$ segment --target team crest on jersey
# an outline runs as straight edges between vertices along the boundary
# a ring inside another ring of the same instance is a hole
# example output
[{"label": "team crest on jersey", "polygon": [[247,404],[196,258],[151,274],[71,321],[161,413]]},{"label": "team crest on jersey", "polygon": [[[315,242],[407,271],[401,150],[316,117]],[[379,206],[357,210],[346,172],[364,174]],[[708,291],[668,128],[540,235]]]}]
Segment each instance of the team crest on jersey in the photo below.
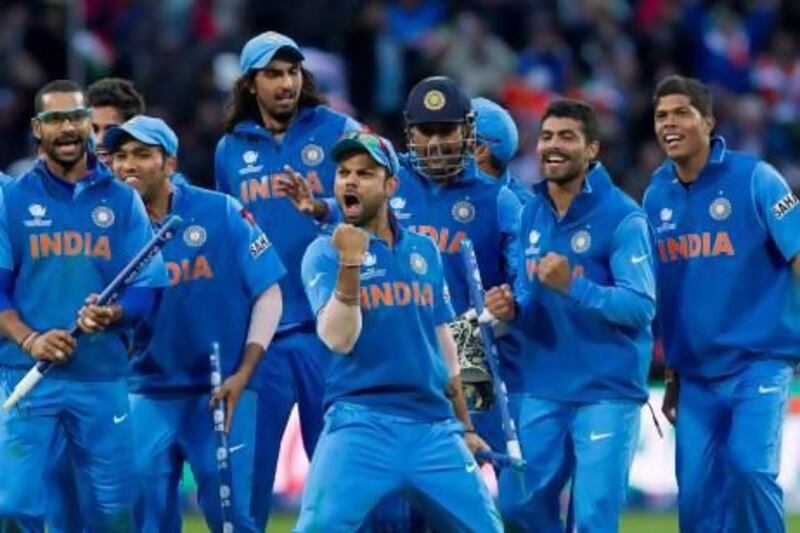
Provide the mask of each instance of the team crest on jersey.
[{"label": "team crest on jersey", "polygon": [[201,225],[190,225],[184,230],[183,239],[186,245],[190,247],[200,247],[207,241],[207,232]]},{"label": "team crest on jersey", "polygon": [[659,213],[659,217],[662,223],[655,229],[658,233],[675,230],[676,224],[672,222],[673,216],[673,210],[667,207],[663,207]]},{"label": "team crest on jersey", "polygon": [[376,255],[368,251],[364,254],[364,257],[362,261],[362,265],[369,268],[370,267],[374,267],[376,264],[377,260]]},{"label": "team crest on jersey", "polygon": [[242,157],[245,164],[249,165],[253,165],[258,159],[258,152],[253,150],[249,150],[244,152]]},{"label": "team crest on jersey", "polygon": [[533,228],[529,234],[529,246],[526,250],[526,255],[535,255],[540,253],[539,242],[541,238],[541,235],[539,231]]},{"label": "team crest on jersey", "polygon": [[444,95],[441,91],[435,89],[431,89],[425,94],[423,98],[423,104],[425,108],[432,111],[436,111],[442,109],[446,103],[446,99]]},{"label": "team crest on jersey", "polygon": [[475,218],[475,206],[467,200],[462,200],[453,205],[451,212],[454,219],[462,223],[469,223]]},{"label": "team crest on jersey", "polygon": [[40,204],[31,204],[28,209],[29,213],[34,218],[22,222],[27,227],[48,227],[52,224],[52,220],[46,218],[47,211],[46,207]]},{"label": "team crest on jersey", "polygon": [[417,252],[413,252],[410,256],[410,265],[413,271],[419,275],[424,275],[427,271],[428,266],[427,262],[423,256]]},{"label": "team crest on jersey", "polygon": [[406,199],[399,196],[395,196],[390,199],[389,204],[392,209],[401,210],[405,208],[406,204]]},{"label": "team crest on jersey", "polygon": [[304,164],[308,166],[317,166],[323,161],[324,157],[324,152],[321,146],[314,144],[307,144],[303,149],[301,153],[301,157]]},{"label": "team crest on jersey", "polygon": [[719,221],[725,220],[731,215],[732,209],[730,201],[724,197],[719,197],[712,202],[709,207],[709,213],[712,218]]},{"label": "team crest on jersey", "polygon": [[239,172],[241,174],[248,174],[261,172],[263,168],[263,165],[256,165],[258,160],[259,156],[258,152],[253,150],[246,150],[242,155],[242,159],[246,166],[240,169]]},{"label": "team crest on jersey", "polygon": [[571,239],[571,247],[574,252],[579,253],[583,253],[587,251],[591,246],[592,241],[591,236],[589,232],[585,230],[580,230],[573,235]]},{"label": "team crest on jersey", "polygon": [[92,211],[91,216],[94,223],[99,227],[104,228],[108,228],[114,223],[115,219],[115,215],[113,211],[109,208],[105,206],[98,206]]}]

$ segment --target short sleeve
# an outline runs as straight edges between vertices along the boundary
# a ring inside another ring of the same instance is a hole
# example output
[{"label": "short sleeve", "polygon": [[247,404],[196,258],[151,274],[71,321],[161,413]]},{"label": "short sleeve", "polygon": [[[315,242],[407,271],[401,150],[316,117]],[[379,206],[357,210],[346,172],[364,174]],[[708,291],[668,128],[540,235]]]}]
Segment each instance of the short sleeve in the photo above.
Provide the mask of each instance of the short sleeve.
[{"label": "short sleeve", "polygon": [[301,274],[304,287],[309,303],[315,315],[327,304],[334,292],[338,275],[338,262],[335,252],[331,247],[329,237],[325,236],[317,239],[308,247],[304,255],[302,263]]},{"label": "short sleeve", "polygon": [[762,162],[757,165],[753,175],[753,195],[756,209],[770,236],[787,261],[791,261],[800,251],[800,200],[791,190],[785,180],[775,168],[767,163]]}]

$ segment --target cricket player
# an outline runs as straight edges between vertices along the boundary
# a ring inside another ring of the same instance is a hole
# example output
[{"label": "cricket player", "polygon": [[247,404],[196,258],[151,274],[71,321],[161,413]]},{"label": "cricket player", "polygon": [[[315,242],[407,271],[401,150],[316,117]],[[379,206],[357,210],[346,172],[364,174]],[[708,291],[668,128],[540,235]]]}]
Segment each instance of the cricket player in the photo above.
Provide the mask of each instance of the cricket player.
[{"label": "cricket player", "polygon": [[519,134],[515,123],[508,111],[498,104],[486,98],[478,97],[471,100],[472,108],[475,114],[476,143],[475,154],[475,160],[479,169],[483,174],[501,182],[517,195],[522,204],[532,196],[532,192],[511,175],[509,165],[518,150]]},{"label": "cricket player", "polygon": [[398,185],[398,159],[389,141],[368,132],[351,132],[332,148],[331,155],[338,164],[334,194],[346,221],[331,235],[320,236],[310,245],[303,259],[302,275],[308,299],[317,316],[316,332],[335,355],[327,377],[325,403],[327,409],[325,427],[313,459],[296,531],[350,532],[356,530],[381,498],[396,490],[412,500],[433,524],[447,531],[501,531],[501,523],[471,453],[488,448],[472,427],[461,390],[455,343],[446,322],[453,318],[440,255],[431,240],[401,228],[387,206]]},{"label": "cricket player", "polygon": [[697,80],[672,75],[658,84],[654,94],[654,127],[657,140],[668,159],[655,172],[643,203],[656,232],[659,267],[659,315],[668,373],[663,412],[676,426],[680,526],[682,531],[784,531],[782,491],[777,482],[782,427],[793,371],[800,353],[800,296],[797,277],[800,273],[800,202],[774,167],[755,157],[727,149],[724,139],[712,134],[715,125],[710,90]]},{"label": "cricket player", "polygon": [[209,353],[213,342],[220,343],[224,384],[214,401],[226,402],[226,429],[229,433],[230,467],[233,479],[233,524],[235,531],[256,531],[250,512],[255,446],[255,425],[257,394],[250,384],[256,368],[279,323],[282,306],[280,289],[277,282],[286,272],[269,240],[234,198],[188,185],[175,185],[169,180],[177,164],[178,138],[161,119],[139,115],[106,133],[106,146],[112,153],[114,173],[140,193],[155,225],[170,213],[182,216],[185,225],[178,236],[169,242],[162,251],[170,277],[170,287],[164,291],[158,311],[136,330],[130,382],[131,415],[137,447],[135,455],[140,488],[136,519],[138,531],[168,531],[178,510],[178,485],[184,461],[191,466],[199,487],[199,502],[211,531],[223,531],[220,510],[220,478],[217,470],[214,425],[209,407],[210,379]]},{"label": "cricket player", "polygon": [[526,203],[521,216],[520,239],[526,242],[513,293],[508,285],[492,288],[486,295],[486,306],[498,319],[513,321],[524,334],[521,365],[524,393],[515,394],[517,427],[526,466],[524,494],[518,490],[519,482],[504,473],[501,477],[500,502],[507,529],[546,532],[565,531],[560,519],[559,495],[571,476],[576,531],[616,532],[628,482],[628,474],[638,437],[640,409],[647,398],[646,382],[652,346],[651,323],[655,314],[654,258],[651,233],[645,213],[613,183],[603,165],[596,161],[599,151],[597,118],[591,107],[581,101],[561,100],[550,103],[543,116],[537,147],[544,182],[536,185],[533,198]]},{"label": "cricket player", "polygon": [[95,82],[88,87],[86,93],[89,106],[91,110],[91,118],[92,128],[97,145],[96,150],[99,159],[109,166],[111,165],[111,155],[104,143],[105,132],[111,127],[119,125],[137,115],[145,113],[145,103],[143,98],[131,81],[120,78],[104,78]]},{"label": "cricket player", "polygon": [[[1,191],[0,218],[0,333],[4,338],[0,345],[1,395],[6,396],[36,360],[49,360],[60,364],[6,416],[0,440],[0,471],[14,474],[0,476],[0,517],[14,517],[23,521],[43,519],[49,493],[43,482],[50,444],[64,436],[81,494],[85,526],[90,531],[129,531],[132,527],[132,492],[129,480],[133,456],[129,407],[126,387],[127,353],[120,334],[152,310],[159,288],[166,285],[166,271],[160,254],[147,266],[115,305],[96,305],[95,297],[153,236],[142,202],[134,191],[120,183],[87,149],[91,130],[90,114],[82,88],[70,81],[60,80],[46,84],[36,95],[32,130],[41,147],[41,157],[34,169]],[[84,334],[77,340],[66,331],[76,320]]]},{"label": "cricket player", "polygon": [[[279,184],[279,179],[285,172],[297,171],[308,180],[315,195],[332,195],[335,167],[330,158],[330,149],[345,130],[358,128],[356,121],[327,107],[311,73],[302,66],[303,55],[294,40],[275,32],[266,32],[253,38],[244,46],[240,58],[242,76],[236,83],[225,123],[226,133],[218,143],[215,159],[215,175],[218,190],[235,196],[253,214],[258,224],[266,231],[290,274],[280,280],[284,303],[280,326],[256,378],[260,383],[257,437],[258,452],[253,503],[257,527],[266,528],[281,438],[293,405],[298,404],[305,449],[310,458],[322,426],[323,375],[331,355],[315,334],[313,315],[305,298],[299,273],[303,253],[319,232],[317,224],[294,208]],[[325,202],[318,202],[309,209],[327,209]]]}]

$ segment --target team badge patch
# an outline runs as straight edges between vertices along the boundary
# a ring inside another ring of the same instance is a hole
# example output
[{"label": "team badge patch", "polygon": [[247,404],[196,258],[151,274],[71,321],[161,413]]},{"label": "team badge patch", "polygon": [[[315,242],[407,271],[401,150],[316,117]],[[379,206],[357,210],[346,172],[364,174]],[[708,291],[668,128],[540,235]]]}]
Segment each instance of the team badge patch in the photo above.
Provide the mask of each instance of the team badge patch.
[{"label": "team badge patch", "polygon": [[583,253],[587,251],[591,246],[591,236],[588,231],[580,230],[573,235],[571,239],[571,247],[575,253]]},{"label": "team badge patch", "polygon": [[530,232],[529,237],[529,241],[530,245],[534,246],[538,244],[539,241],[541,236],[539,232],[535,229]]},{"label": "team badge patch", "polygon": [[376,265],[377,260],[376,256],[372,253],[368,251],[367,251],[364,256],[363,260],[362,261],[362,265],[366,267],[372,267]]},{"label": "team badge patch", "polygon": [[712,202],[709,207],[709,213],[712,218],[719,221],[727,219],[730,215],[732,211],[732,207],[730,201],[723,197],[719,197]]},{"label": "team badge patch", "polygon": [[393,196],[389,201],[389,206],[393,209],[401,210],[405,208],[406,204],[406,199],[402,197],[398,196]]},{"label": "team badge patch", "polygon": [[22,221],[26,227],[48,227],[52,224],[52,220],[46,219],[47,210],[45,206],[36,203],[29,205],[28,211],[33,218],[28,220]]},{"label": "team badge patch", "polygon": [[301,157],[304,164],[308,166],[314,166],[319,165],[323,161],[324,157],[324,153],[323,149],[319,145],[313,144],[307,144],[303,149],[301,153]]},{"label": "team badge patch", "polygon": [[436,111],[441,109],[445,106],[446,102],[445,95],[440,91],[435,89],[431,89],[425,94],[423,98],[423,104],[425,108],[432,111]]},{"label": "team badge patch", "polygon": [[673,213],[672,209],[666,207],[661,209],[660,214],[660,218],[662,222],[667,222],[671,221],[673,214]]},{"label": "team badge patch", "polygon": [[475,218],[475,208],[468,200],[462,200],[453,205],[451,212],[454,219],[462,223],[469,223]]},{"label": "team badge patch", "polygon": [[257,259],[259,257],[267,250],[271,247],[271,243],[265,234],[262,232],[255,240],[250,243],[248,248],[251,256],[253,259]]},{"label": "team badge patch", "polygon": [[800,200],[795,194],[790,192],[773,205],[773,213],[776,219],[780,220],[787,214],[794,209],[800,204]]},{"label": "team badge patch", "polygon": [[94,209],[91,214],[92,219],[95,224],[99,227],[104,228],[108,228],[114,223],[115,219],[115,215],[113,211],[109,208],[104,206],[99,206]]},{"label": "team badge patch", "polygon": [[201,225],[191,225],[184,230],[183,239],[186,245],[192,247],[200,247],[206,242],[207,236],[206,230]]},{"label": "team badge patch", "polygon": [[247,150],[249,151],[244,152],[242,156],[243,160],[245,164],[250,165],[254,164],[258,159],[258,152],[251,150]]},{"label": "team badge patch", "polygon": [[410,265],[413,271],[419,275],[424,275],[427,271],[428,266],[426,260],[420,253],[415,252],[410,255]]}]

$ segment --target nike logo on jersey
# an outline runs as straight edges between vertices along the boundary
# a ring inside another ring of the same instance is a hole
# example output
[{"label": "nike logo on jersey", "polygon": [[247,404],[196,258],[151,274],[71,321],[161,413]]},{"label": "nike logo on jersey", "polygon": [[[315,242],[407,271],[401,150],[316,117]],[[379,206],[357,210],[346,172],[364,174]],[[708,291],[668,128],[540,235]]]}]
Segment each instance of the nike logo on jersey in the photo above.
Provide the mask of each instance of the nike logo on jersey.
[{"label": "nike logo on jersey", "polygon": [[237,451],[244,448],[247,445],[245,444],[240,444],[238,445],[229,447],[229,453],[232,454]]},{"label": "nike logo on jersey", "polygon": [[604,440],[610,438],[614,434],[610,432],[606,433],[599,433],[591,432],[590,435],[590,441],[594,442]]},{"label": "nike logo on jersey", "polygon": [[631,263],[634,264],[638,264],[644,261],[649,258],[649,254],[642,254],[644,255],[636,256],[632,256],[631,259]]},{"label": "nike logo on jersey", "polygon": [[128,416],[126,413],[125,415],[119,416],[114,415],[113,418],[113,422],[116,426],[117,425],[121,423],[125,420],[126,420]]},{"label": "nike logo on jersey", "polygon": [[757,391],[761,394],[769,394],[781,390],[781,386],[766,387],[762,385],[760,385]]},{"label": "nike logo on jersey", "polygon": [[308,284],[309,288],[313,288],[317,285],[324,275],[324,273],[318,273],[313,277],[312,277]]},{"label": "nike logo on jersey", "polygon": [[467,473],[472,473],[476,471],[478,467],[477,463],[474,462],[467,465],[466,465],[465,469]]}]

